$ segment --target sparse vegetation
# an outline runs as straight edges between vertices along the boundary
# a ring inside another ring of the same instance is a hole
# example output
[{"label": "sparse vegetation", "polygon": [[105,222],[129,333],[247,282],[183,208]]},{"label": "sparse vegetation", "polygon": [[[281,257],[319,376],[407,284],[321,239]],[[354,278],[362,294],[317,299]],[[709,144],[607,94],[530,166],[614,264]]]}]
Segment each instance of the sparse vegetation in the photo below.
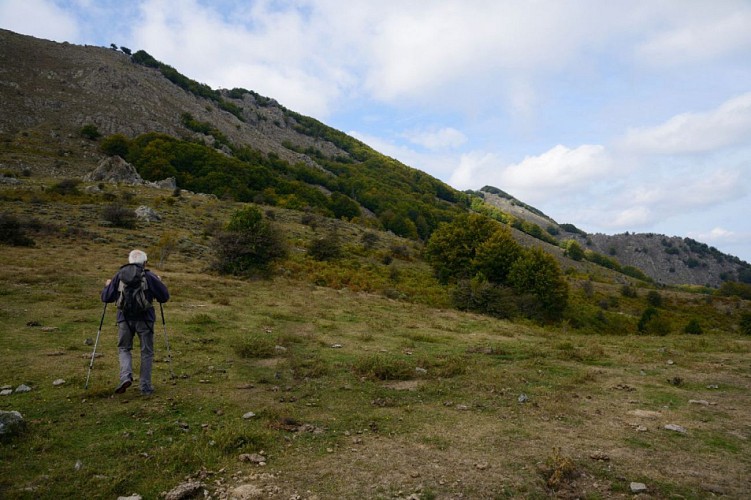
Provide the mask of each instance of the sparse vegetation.
[{"label": "sparse vegetation", "polygon": [[136,227],[137,218],[134,211],[121,203],[116,202],[106,206],[102,210],[102,216],[103,220],[115,227],[128,229],[132,229]]},{"label": "sparse vegetation", "polygon": [[[87,228],[105,242],[91,243],[92,237],[59,239],[59,227],[44,221],[33,223],[37,246],[32,251],[5,246],[3,324],[0,345],[5,355],[0,382],[30,384],[38,398],[14,395],[4,401],[28,416],[41,415],[1,463],[0,489],[6,497],[43,483],[58,497],[85,490],[97,496],[115,497],[133,492],[155,497],[200,470],[248,470],[237,456],[264,451],[286,497],[310,489],[322,497],[350,492],[372,497],[378,476],[413,467],[437,496],[484,496],[504,489],[523,494],[481,468],[504,467],[528,495],[562,494],[598,483],[605,497],[625,487],[588,458],[593,448],[620,443],[619,474],[644,478],[657,492],[690,492],[705,476],[684,480],[640,467],[640,442],[633,442],[633,428],[614,429],[610,423],[635,407],[619,390],[603,391],[603,387],[637,387],[647,401],[678,401],[686,386],[665,385],[665,349],[682,352],[679,366],[672,367],[670,377],[702,377],[702,387],[720,379],[699,370],[705,363],[722,359],[722,384],[741,384],[751,347],[739,342],[737,297],[712,296],[712,304],[693,293],[672,290],[659,312],[677,326],[702,317],[703,335],[661,335],[652,322],[637,340],[632,336],[649,287],[638,297],[619,296],[620,285],[586,277],[590,292],[573,285],[569,306],[580,318],[561,325],[544,327],[497,318],[514,317],[529,297],[477,277],[451,285],[457,301],[463,289],[466,313],[449,310],[437,297],[447,292],[417,254],[395,260],[397,271],[379,262],[395,248],[413,245],[395,236],[338,221],[338,235],[347,253],[337,262],[317,261],[293,252],[277,262],[286,274],[267,281],[252,281],[203,271],[217,234],[269,222],[261,208],[184,194],[179,202],[161,207],[169,228],[147,225],[139,232],[154,243],[149,251],[156,260],[160,245],[176,241],[163,276],[174,296],[165,306],[176,379],[172,386],[164,363],[155,363],[157,396],[147,401],[125,393],[126,406],[109,396],[117,377],[115,347],[110,338],[100,345],[89,392],[82,391],[89,352],[80,339],[95,332],[101,308],[96,298],[105,272],[118,267],[132,242],[132,232],[98,224],[98,210],[77,205],[74,197],[45,198],[43,215],[61,224],[91,212]],[[297,248],[329,231],[325,219],[316,233],[300,223],[300,213],[277,208],[274,222]],[[363,456],[345,481],[334,476],[324,487],[307,482],[327,467],[348,468],[344,450],[353,447],[379,451],[378,461]],[[702,459],[690,443],[652,440],[652,453],[682,456],[682,466],[695,471]],[[741,470],[735,454],[748,451],[743,441],[734,440],[731,447],[711,449],[726,461],[722,470]],[[119,471],[122,457],[161,463],[159,473]],[[401,445],[413,449],[447,481],[440,485],[422,465],[407,464]],[[709,436],[726,436],[731,420],[719,414],[702,424]],[[581,402],[570,394],[592,394],[586,405],[600,410],[602,419],[581,419]],[[127,188],[128,197],[149,204],[170,194]],[[196,220],[224,222],[218,232],[195,233]],[[506,431],[539,436],[520,451]],[[54,338],[24,324],[33,320],[60,328]],[[69,456],[80,457],[83,474],[70,474]],[[675,405],[674,412],[690,423],[693,409]],[[51,371],[47,353],[56,347],[63,353]],[[474,457],[467,469],[445,455]],[[102,483],[96,474],[119,474],[123,481]],[[587,441],[560,433],[560,425],[570,426]],[[27,482],[12,479],[18,467],[26,467]],[[395,477],[390,482],[407,492],[412,483]],[[723,486],[732,494],[738,487],[729,475]],[[530,412],[562,417],[532,421]],[[51,386],[50,376],[68,380],[62,387]],[[7,332],[26,331],[22,344]],[[517,402],[523,392],[536,406]],[[75,269],[58,265],[62,261],[77,261]],[[499,457],[499,444],[513,451]],[[157,345],[157,358],[164,359],[163,346]],[[75,403],[54,403],[63,395]],[[104,334],[111,331],[109,310]],[[397,293],[359,293],[391,289]],[[551,445],[567,451],[550,454]],[[57,295],[48,295],[51,279]],[[228,484],[234,479],[216,472]],[[546,465],[541,476],[535,464]],[[82,253],[81,243],[94,248]],[[320,288],[315,282],[340,289]],[[705,344],[682,344],[707,339]]]},{"label": "sparse vegetation", "polygon": [[[157,499],[188,478],[200,482],[210,498],[231,498],[256,488],[278,498],[610,498],[630,495],[629,482],[645,482],[652,498],[746,497],[750,446],[737,417],[750,413],[751,308],[748,298],[748,268],[726,256],[727,282],[722,288],[659,286],[629,273],[563,255],[563,250],[517,232],[503,213],[467,215],[469,196],[378,154],[352,138],[244,89],[220,92],[223,99],[243,99],[246,116],[272,127],[272,119],[314,141],[289,144],[316,164],[293,164],[273,154],[221,144],[222,150],[158,134],[91,143],[77,136],[78,124],[52,134],[43,126],[4,137],[0,161],[17,182],[0,185],[0,236],[4,261],[0,269],[0,386],[12,388],[0,400],[1,410],[18,410],[28,422],[26,432],[0,445],[0,498],[114,498],[135,494]],[[173,295],[164,308],[172,352],[168,365],[160,324],[154,366],[155,395],[144,399],[134,389],[112,396],[118,377],[114,311],[107,308],[88,390],[83,389],[102,310],[98,292],[134,246],[147,249]],[[110,184],[55,187],[92,169],[102,142],[160,180],[174,172],[183,191]],[[656,238],[650,258],[671,257],[678,277],[701,270],[721,256],[693,241]],[[158,208],[163,220],[126,230],[103,215],[113,205],[129,213],[139,204]],[[334,227],[341,248],[338,259],[316,261],[307,251],[314,240],[328,236]],[[688,430],[685,435],[662,430],[663,422],[678,422]],[[199,101],[193,112],[219,114],[214,103]],[[607,253],[610,245],[591,235],[586,246]],[[525,230],[552,238],[546,223]],[[12,246],[18,237],[33,239],[34,247]],[[123,63],[123,54],[95,49],[99,53]],[[182,109],[172,112],[164,127],[175,126]],[[676,248],[681,257],[667,255],[661,248]],[[700,264],[691,270],[685,262],[693,256]],[[22,383],[32,388],[30,394],[15,391]],[[528,250],[529,241],[551,251]],[[140,62],[161,66],[140,53]]]}]

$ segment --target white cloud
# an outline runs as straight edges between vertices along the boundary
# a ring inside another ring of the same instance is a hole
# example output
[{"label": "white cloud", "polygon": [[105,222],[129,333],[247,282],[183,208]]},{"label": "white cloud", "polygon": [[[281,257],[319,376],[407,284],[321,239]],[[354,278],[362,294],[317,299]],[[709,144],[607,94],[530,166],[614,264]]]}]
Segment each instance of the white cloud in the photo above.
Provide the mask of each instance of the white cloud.
[{"label": "white cloud", "polygon": [[457,186],[448,180],[458,161],[455,155],[429,152],[425,153],[418,152],[411,148],[400,145],[383,138],[355,131],[349,131],[347,134],[358,139],[375,150],[387,156],[394,158],[408,166],[424,171],[437,178],[449,183],[455,187]]},{"label": "white cloud", "polygon": [[62,41],[76,42],[78,37],[78,25],[74,15],[59,7],[51,0],[5,0],[0,3],[0,19],[2,23],[2,28],[16,32],[37,37]]},{"label": "white cloud", "polygon": [[586,187],[589,183],[605,177],[611,172],[612,162],[603,145],[583,145],[573,149],[558,145],[539,156],[526,157],[522,162],[505,167],[500,173],[498,177],[500,183],[521,196],[526,196],[530,201],[540,200],[549,196],[558,195],[562,192],[576,191]]},{"label": "white cloud", "polygon": [[615,210],[605,219],[601,219],[597,222],[606,227],[619,228],[627,228],[642,227],[651,223],[654,221],[654,214],[650,208],[646,206],[635,206],[619,210]]},{"label": "white cloud", "polygon": [[135,42],[160,60],[178,68],[182,72],[213,87],[245,87],[276,99],[285,106],[300,112],[322,118],[326,117],[353,81],[349,73],[336,64],[336,55],[327,50],[327,37],[320,37],[319,25],[312,25],[302,10],[292,9],[281,10],[268,2],[255,2],[245,11],[234,11],[230,21],[217,10],[192,0],[182,0],[177,9],[173,2],[148,0],[141,4],[142,21],[134,30]]},{"label": "white cloud", "polygon": [[670,16],[665,18],[670,28],[657,31],[655,35],[636,47],[636,54],[638,58],[656,66],[671,66],[710,60],[734,54],[743,54],[751,49],[751,9],[747,2],[718,2],[706,3],[698,2],[691,5],[690,9],[671,9]]},{"label": "white cloud", "polygon": [[[576,220],[582,224],[597,227],[608,232],[630,230],[645,230],[671,219],[688,219],[695,218],[709,211],[718,211],[722,213],[722,206],[737,203],[747,195],[744,179],[740,172],[719,168],[717,170],[692,176],[681,177],[659,170],[651,171],[642,169],[620,179],[614,179],[613,183],[618,183],[619,188],[610,190],[601,190],[592,185],[578,194],[586,193],[589,210],[578,210],[575,203],[570,213],[565,213],[567,220]],[[567,212],[564,204],[563,211]]]},{"label": "white cloud", "polygon": [[497,154],[478,151],[474,151],[460,155],[458,164],[451,174],[449,184],[459,189],[479,189],[486,185],[491,185],[504,189],[506,189],[498,184],[498,173],[503,165],[501,158]]},{"label": "white cloud", "polygon": [[619,144],[622,149],[642,153],[677,154],[703,152],[751,141],[751,92],[727,100],[714,110],[701,113],[685,113],[674,116],[659,126],[630,129]]},{"label": "white cloud", "polygon": [[475,151],[461,155],[459,163],[450,177],[450,183],[461,189],[478,189],[486,185],[492,185],[510,193],[521,200],[531,203],[561,198],[565,195],[590,188],[598,181],[610,176],[614,164],[602,145],[583,145],[573,149],[558,145],[548,151],[538,156],[527,157],[519,163],[513,164],[505,163],[499,155],[489,152]]},{"label": "white cloud", "polygon": [[428,129],[408,131],[403,135],[413,143],[424,147],[430,150],[438,150],[456,148],[467,142],[467,137],[463,133],[456,129],[451,127],[446,127],[438,129]]},{"label": "white cloud", "polygon": [[698,241],[714,243],[732,243],[737,241],[742,237],[735,232],[721,227],[713,227],[710,231],[704,232],[689,232],[688,236]]}]

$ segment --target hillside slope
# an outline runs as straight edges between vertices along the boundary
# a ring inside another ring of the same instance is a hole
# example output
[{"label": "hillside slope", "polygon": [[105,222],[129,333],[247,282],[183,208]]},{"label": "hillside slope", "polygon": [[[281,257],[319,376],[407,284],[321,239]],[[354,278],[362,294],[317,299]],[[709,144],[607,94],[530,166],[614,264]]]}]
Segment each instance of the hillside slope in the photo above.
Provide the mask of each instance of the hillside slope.
[{"label": "hillside slope", "polygon": [[726,281],[751,282],[751,266],[738,258],[721,252],[715,248],[689,238],[648,233],[627,233],[614,235],[596,234],[588,234],[569,224],[560,224],[546,215],[511,196],[497,188],[486,186],[480,192],[486,203],[514,217],[538,226],[561,243],[571,240],[577,241],[583,248],[615,260],[622,266],[630,266],[640,270],[659,284],[671,285],[690,284],[717,287]]},{"label": "hillside slope", "polygon": [[[359,205],[359,216],[370,219],[369,224],[407,237],[425,239],[439,223],[467,209],[464,195],[428,175],[382,155],[354,139],[319,122],[286,109],[274,100],[244,89],[214,91],[183,76],[147,55],[137,58],[115,49],[50,42],[0,29],[0,168],[54,177],[79,177],[92,170],[102,157],[96,142],[81,137],[82,126],[93,126],[103,136],[121,134],[132,139],[156,133],[215,148],[228,158],[238,157],[237,153],[251,151],[255,159],[270,167],[262,175],[276,175],[274,182],[258,182],[258,188],[244,190],[246,201],[254,199],[300,209],[308,206],[328,216],[341,216],[337,209],[350,203]],[[546,215],[495,188],[483,188],[484,201],[517,218],[553,232],[559,243],[573,238],[591,250],[618,260],[624,266],[635,266],[658,283],[719,286],[725,280],[748,280],[751,276],[748,264],[692,240],[656,235],[585,235],[570,232]],[[193,179],[192,189],[202,191],[217,182],[195,181],[195,165],[177,165],[177,180]],[[289,184],[305,185],[308,193],[291,200],[300,188]],[[543,244],[517,233],[525,245]],[[223,189],[212,191],[220,196],[238,195]],[[179,162],[162,151],[161,161]],[[227,177],[225,184],[237,184],[237,178]]]},{"label": "hillside slope", "polygon": [[241,101],[245,122],[206,99],[200,98],[180,88],[165,78],[158,70],[133,63],[129,56],[119,51],[100,47],[51,42],[0,30],[0,95],[3,111],[0,115],[0,134],[13,134],[23,131],[37,130],[52,137],[50,147],[66,144],[68,136],[73,135],[85,124],[94,124],[104,136],[119,133],[131,137],[150,132],[158,132],[177,137],[196,137],[200,135],[185,128],[181,123],[181,114],[189,113],[200,121],[207,121],[238,145],[249,145],[266,153],[273,153],[290,162],[312,162],[309,157],[281,145],[286,140],[300,149],[315,148],[331,156],[349,154],[330,143],[300,134],[292,128],[294,124],[274,101],[264,101],[266,105],[260,106],[252,94],[245,94]]}]

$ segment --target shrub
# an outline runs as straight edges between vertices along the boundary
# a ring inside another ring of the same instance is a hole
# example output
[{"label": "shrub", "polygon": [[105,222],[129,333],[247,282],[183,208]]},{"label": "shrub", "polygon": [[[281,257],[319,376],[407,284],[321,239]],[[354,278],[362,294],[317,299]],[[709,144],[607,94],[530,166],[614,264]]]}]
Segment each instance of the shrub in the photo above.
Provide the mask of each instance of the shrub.
[{"label": "shrub", "polygon": [[499,223],[481,215],[472,214],[458,216],[453,222],[441,224],[428,240],[425,251],[426,258],[435,270],[439,280],[445,283],[459,279],[467,279],[473,276],[472,264],[475,258],[478,247],[486,241],[501,227]]},{"label": "shrub", "polygon": [[621,271],[624,274],[643,281],[651,282],[653,280],[639,269],[633,266],[624,266]]},{"label": "shrub", "polygon": [[103,139],[99,146],[101,152],[109,156],[119,156],[125,159],[129,152],[130,142],[128,138],[121,134],[114,134]]},{"label": "shrub", "polygon": [[638,296],[636,288],[632,286],[628,285],[623,285],[621,288],[621,295],[628,298],[637,298]]},{"label": "shrub", "polygon": [[334,229],[322,237],[313,239],[308,246],[308,252],[310,256],[319,261],[325,261],[334,260],[342,256],[342,247],[338,233]]},{"label": "shrub", "polygon": [[741,316],[739,325],[741,333],[745,335],[751,335],[751,312],[744,312]]},{"label": "shrub", "polygon": [[380,238],[378,234],[372,231],[368,231],[363,234],[361,238],[361,243],[362,241],[363,246],[366,250],[370,250],[374,248],[380,240]]},{"label": "shrub", "polygon": [[92,140],[95,140],[101,137],[101,133],[98,131],[97,127],[93,124],[87,124],[82,127],[79,132],[82,137]]},{"label": "shrub", "polygon": [[621,270],[621,266],[616,260],[593,251],[585,251],[585,258],[591,262],[600,266],[620,272]]},{"label": "shrub", "polygon": [[652,290],[647,293],[646,299],[649,306],[657,308],[662,307],[663,302],[662,297],[659,292]]},{"label": "shrub", "polygon": [[24,227],[16,217],[10,214],[0,213],[0,243],[1,243],[13,246],[34,246],[34,241],[26,235]]},{"label": "shrub", "polygon": [[411,255],[409,247],[406,245],[396,244],[392,244],[390,247],[391,254],[394,258],[398,258],[402,260],[411,260]]},{"label": "shrub", "polygon": [[579,261],[583,260],[585,256],[585,252],[582,248],[579,243],[573,240],[571,240],[566,243],[566,249],[564,254],[575,261]]},{"label": "shrub", "polygon": [[113,203],[113,204],[105,206],[102,212],[103,219],[111,224],[115,227],[130,229],[136,228],[136,222],[137,218],[134,211],[118,203]]},{"label": "shrub", "polygon": [[522,309],[528,316],[549,320],[556,320],[560,319],[567,305],[568,299],[568,286],[555,258],[538,247],[525,251],[523,256],[516,260],[509,273],[509,282],[519,295],[529,294],[535,297],[534,305],[528,304],[531,308],[526,310]]},{"label": "shrub", "polygon": [[587,298],[592,298],[594,295],[594,286],[592,282],[593,281],[587,280],[589,281],[584,281],[581,285],[582,290],[584,294]]},{"label": "shrub", "polygon": [[519,310],[516,297],[512,289],[477,278],[469,280],[460,280],[451,295],[453,306],[460,310],[476,312],[504,319],[508,319],[518,316]]},{"label": "shrub", "polygon": [[78,187],[81,181],[77,179],[63,179],[51,187],[49,191],[62,195],[75,195],[80,194]]},{"label": "shrub", "polygon": [[263,219],[262,212],[256,207],[250,206],[234,212],[225,230],[215,236],[213,243],[216,259],[215,266],[220,272],[238,275],[246,275],[257,271],[265,273],[269,270],[270,265],[276,260],[286,257],[287,253],[286,244],[280,232],[270,221]]},{"label": "shrub", "polygon": [[171,232],[162,234],[157,244],[156,249],[159,257],[157,265],[157,268],[162,269],[168,258],[174,251],[177,247],[177,237],[175,233]]},{"label": "shrub", "polygon": [[509,230],[505,227],[501,226],[488,238],[477,247],[475,257],[472,263],[475,270],[483,275],[489,280],[496,283],[506,283],[513,264],[523,255],[523,249],[514,239]]},{"label": "shrub", "polygon": [[751,300],[751,284],[744,283],[738,282],[733,282],[729,281],[722,284],[717,293],[724,296],[736,296],[743,299],[747,300]]},{"label": "shrub", "polygon": [[650,306],[643,313],[638,323],[637,328],[639,333],[663,336],[669,334],[672,328],[669,321],[655,308]]},{"label": "shrub", "polygon": [[690,320],[684,328],[684,333],[689,334],[699,335],[703,334],[703,330],[698,320],[694,318]]},{"label": "shrub", "polygon": [[655,316],[659,314],[658,310],[653,307],[648,307],[642,314],[639,321],[637,326],[637,330],[641,333],[646,333],[647,327],[648,322]]}]

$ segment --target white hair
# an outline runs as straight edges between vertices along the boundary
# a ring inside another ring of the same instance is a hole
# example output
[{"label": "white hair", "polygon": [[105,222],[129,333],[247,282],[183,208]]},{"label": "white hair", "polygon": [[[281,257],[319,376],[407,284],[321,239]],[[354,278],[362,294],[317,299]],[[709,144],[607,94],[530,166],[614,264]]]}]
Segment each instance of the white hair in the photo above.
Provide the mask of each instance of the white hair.
[{"label": "white hair", "polygon": [[134,264],[139,264],[144,265],[147,261],[147,254],[141,250],[135,249],[130,252],[129,257],[129,263]]}]

